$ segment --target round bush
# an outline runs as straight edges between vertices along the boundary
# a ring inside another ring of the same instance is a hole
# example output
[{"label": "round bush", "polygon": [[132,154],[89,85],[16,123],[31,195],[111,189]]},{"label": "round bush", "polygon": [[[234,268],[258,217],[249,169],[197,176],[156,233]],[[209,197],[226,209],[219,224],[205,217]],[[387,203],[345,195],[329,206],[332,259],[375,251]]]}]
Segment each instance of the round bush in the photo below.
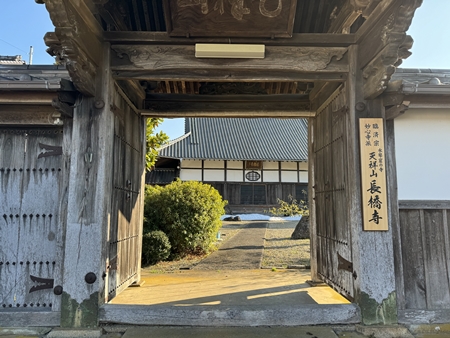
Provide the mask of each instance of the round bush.
[{"label": "round bush", "polygon": [[160,200],[159,196],[163,188],[164,187],[158,186],[146,186],[145,191],[144,211],[143,228],[143,234],[147,233],[151,231],[160,230],[159,225],[159,209],[158,204]]},{"label": "round bush", "polygon": [[170,242],[166,234],[161,231],[157,230],[155,231],[151,231],[143,235],[142,252],[142,260],[144,265],[150,264],[154,264],[160,261],[166,260],[169,256],[171,251],[171,247]]},{"label": "round bush", "polygon": [[204,252],[208,250],[214,242],[218,231],[222,224],[220,218],[224,213],[224,208],[226,204],[217,190],[207,184],[195,181],[188,181],[184,182],[177,180],[162,188],[158,187],[150,187],[146,189],[145,212],[145,227],[148,229],[156,228],[163,231],[168,237],[172,247],[171,253],[172,257],[181,256],[193,252]]}]

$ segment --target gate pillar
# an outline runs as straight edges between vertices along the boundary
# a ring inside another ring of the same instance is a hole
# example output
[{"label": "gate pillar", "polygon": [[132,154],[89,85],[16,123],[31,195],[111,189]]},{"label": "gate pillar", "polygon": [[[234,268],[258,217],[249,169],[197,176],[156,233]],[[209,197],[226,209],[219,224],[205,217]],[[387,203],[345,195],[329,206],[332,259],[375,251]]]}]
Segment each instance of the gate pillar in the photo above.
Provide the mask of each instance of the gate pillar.
[{"label": "gate pillar", "polygon": [[[395,162],[392,155],[393,147],[393,125],[388,123],[384,139],[386,147],[381,153],[386,154],[384,163],[380,160],[387,177],[387,197],[383,198],[380,191],[378,198],[382,203],[383,208],[376,207],[377,212],[387,206],[388,216],[383,215],[383,219],[388,218],[388,229],[383,231],[363,230],[363,211],[369,208],[367,200],[363,199],[362,174],[360,147],[360,118],[378,118],[386,125],[384,108],[382,99],[378,97],[368,99],[365,95],[363,73],[358,64],[358,45],[351,45],[348,50],[349,64],[349,75],[344,83],[324,85],[313,97],[313,102],[316,113],[309,123],[309,165],[311,241],[311,276],[313,281],[324,281],[348,299],[360,306],[363,324],[369,325],[378,324],[384,325],[397,323],[397,313],[392,225],[398,218],[395,171]],[[378,170],[371,175],[383,177]]]},{"label": "gate pillar", "polygon": [[[386,122],[384,118],[384,107],[380,98],[369,100],[364,100],[362,71],[358,68],[358,48],[356,45],[349,48],[350,70],[348,81],[349,115],[349,142],[348,146],[349,156],[349,177],[348,181],[349,195],[349,207],[352,241],[353,270],[356,272],[354,286],[355,294],[354,301],[360,306],[363,324],[369,325],[376,324],[392,324],[397,323],[397,312],[394,259],[392,221],[399,212],[392,207],[397,203],[391,203],[391,199],[396,199],[396,186],[390,186],[395,180],[389,179],[396,175],[395,164],[390,163],[389,155],[386,156],[386,163],[385,167],[388,185],[388,205],[389,227],[388,231],[364,231],[362,223],[362,212],[364,201],[362,200],[360,155],[359,148],[359,118],[383,118],[386,131]],[[385,153],[389,150],[389,136],[385,134],[386,145]]]},{"label": "gate pillar", "polygon": [[[74,112],[71,144],[66,146],[70,151],[70,166],[71,173],[68,192],[67,231],[65,239],[65,247],[63,277],[63,288],[61,314],[61,327],[93,327],[98,325],[98,309],[104,299],[105,281],[106,239],[111,211],[112,170],[113,156],[112,146],[114,141],[114,117],[109,104],[111,96],[112,81],[109,72],[109,67],[107,66],[97,75],[96,86],[98,94],[94,97],[83,96],[78,101]],[[105,46],[103,60],[109,60],[109,46]]]}]

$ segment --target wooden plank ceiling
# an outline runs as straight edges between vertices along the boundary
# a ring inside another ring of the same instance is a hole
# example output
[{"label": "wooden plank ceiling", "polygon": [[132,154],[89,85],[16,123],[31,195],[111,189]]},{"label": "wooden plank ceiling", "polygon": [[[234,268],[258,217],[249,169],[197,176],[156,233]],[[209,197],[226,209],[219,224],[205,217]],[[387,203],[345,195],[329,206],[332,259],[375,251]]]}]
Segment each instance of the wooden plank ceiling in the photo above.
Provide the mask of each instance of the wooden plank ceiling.
[{"label": "wooden plank ceiling", "polygon": [[[173,22],[165,23],[173,20],[164,12],[173,5],[175,0],[170,1],[152,0],[110,0],[97,6],[97,18],[105,31],[162,32],[172,29]],[[158,83],[142,83],[148,93],[198,94],[202,95],[211,94],[307,94],[313,87],[313,83],[285,82],[268,82],[247,84],[239,83],[230,83],[226,85],[210,84],[202,82],[170,81],[162,81]],[[344,4],[346,0],[299,0],[294,4],[295,12],[292,33],[325,33],[329,30],[331,22],[338,8]],[[222,6],[229,6],[234,1],[212,0],[181,0],[181,2],[188,3],[199,8],[202,3],[210,3],[210,7],[221,2]],[[266,6],[276,5],[277,1],[267,1]],[[283,0],[285,5],[290,1]]]},{"label": "wooden plank ceiling", "polygon": [[[98,6],[97,18],[102,25],[105,31],[142,31],[163,32],[167,30],[163,1],[159,0],[111,0]],[[325,33],[329,30],[332,20],[335,16],[337,11],[348,1],[345,0],[297,0],[296,10],[293,28],[293,33]],[[189,2],[199,4],[203,2],[202,0],[187,0],[183,2]],[[216,0],[208,1],[213,5],[220,1]],[[227,0],[226,2],[234,2]]]},{"label": "wooden plank ceiling", "polygon": [[197,94],[204,95],[223,95],[227,94],[234,95],[238,94],[253,95],[289,94],[308,94],[313,87],[313,83],[293,82],[256,82],[252,83],[242,82],[235,82],[213,83],[203,82],[181,81],[163,81],[156,83],[143,83],[149,93]]}]

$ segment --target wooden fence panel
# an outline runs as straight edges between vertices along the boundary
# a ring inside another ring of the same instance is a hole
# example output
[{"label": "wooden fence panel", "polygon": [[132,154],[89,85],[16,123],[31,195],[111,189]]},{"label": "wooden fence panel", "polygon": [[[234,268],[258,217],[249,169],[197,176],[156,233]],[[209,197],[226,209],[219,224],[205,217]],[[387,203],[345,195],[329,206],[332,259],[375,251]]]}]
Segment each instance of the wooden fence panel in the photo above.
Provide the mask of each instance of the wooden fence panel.
[{"label": "wooden fence panel", "polygon": [[450,201],[400,201],[400,243],[395,243],[401,247],[401,257],[395,257],[395,263],[403,268],[396,271],[403,271],[403,276],[397,276],[397,283],[403,282],[403,296],[405,300],[404,304],[399,304],[399,321],[405,323],[450,322],[450,250],[449,225]]},{"label": "wooden fence panel", "polygon": [[444,227],[449,227],[444,222],[444,214],[446,217],[446,210],[423,210],[423,221],[421,220],[423,232],[422,235],[424,243],[424,265],[426,273],[427,309],[437,309],[450,308],[450,296],[449,273],[447,266],[447,262],[450,257],[446,249],[444,231]]},{"label": "wooden fence panel", "polygon": [[409,245],[402,245],[402,254],[404,269],[405,296],[406,308],[426,309],[425,274],[423,264],[419,263],[424,261],[423,255],[422,234],[419,210],[408,210],[407,212],[403,211],[400,212],[400,218],[402,242]]}]

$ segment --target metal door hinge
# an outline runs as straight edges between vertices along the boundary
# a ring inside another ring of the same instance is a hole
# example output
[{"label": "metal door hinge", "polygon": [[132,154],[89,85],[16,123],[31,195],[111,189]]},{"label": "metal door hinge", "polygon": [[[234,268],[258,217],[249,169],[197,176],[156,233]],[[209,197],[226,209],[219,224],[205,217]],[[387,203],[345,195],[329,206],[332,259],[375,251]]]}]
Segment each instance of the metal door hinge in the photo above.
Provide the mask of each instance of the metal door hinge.
[{"label": "metal door hinge", "polygon": [[344,258],[338,253],[337,252],[338,260],[338,270],[344,270],[350,272],[355,280],[357,279],[357,275],[356,271],[353,270],[353,263],[349,261]]},{"label": "metal door hinge", "polygon": [[349,261],[344,258],[338,253],[337,252],[338,260],[338,270],[343,270],[351,272],[353,272],[353,263]]},{"label": "metal door hinge", "polygon": [[39,284],[34,286],[29,290],[29,294],[30,293],[41,290],[48,289],[52,289],[54,285],[54,279],[50,279],[37,277],[32,275],[30,275],[30,279],[34,282]]},{"label": "metal door hinge", "polygon": [[55,146],[39,143],[39,147],[45,151],[41,152],[38,156],[38,159],[44,157],[55,156],[62,155],[62,147],[60,146]]}]

